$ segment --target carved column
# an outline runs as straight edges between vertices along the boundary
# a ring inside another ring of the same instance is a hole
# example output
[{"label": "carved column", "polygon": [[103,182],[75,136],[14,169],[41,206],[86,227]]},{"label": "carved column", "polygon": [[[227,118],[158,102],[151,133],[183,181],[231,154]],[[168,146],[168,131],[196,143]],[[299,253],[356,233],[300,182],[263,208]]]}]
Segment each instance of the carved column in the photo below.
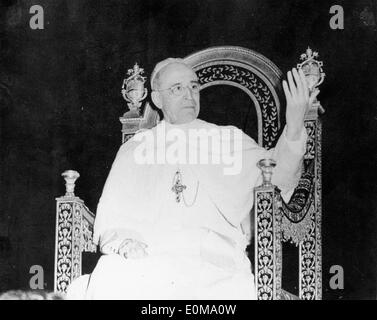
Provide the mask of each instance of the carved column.
[{"label": "carved column", "polygon": [[77,171],[69,170],[62,174],[66,181],[66,194],[62,197],[56,198],[57,203],[56,210],[56,235],[55,258],[54,281],[54,291],[64,293],[71,282],[82,274],[82,252],[96,252],[96,247],[93,243],[93,234],[94,214],[90,212],[81,199],[75,196],[74,192],[75,182],[80,175]]},{"label": "carved column", "polygon": [[280,192],[271,182],[272,170],[276,165],[275,161],[268,159],[259,161],[258,166],[262,171],[263,181],[262,185],[254,189],[255,204],[254,208],[255,212],[255,275],[257,299],[262,300],[271,300],[280,299],[281,289],[282,258],[281,235],[281,209]]},{"label": "carved column", "polygon": [[[308,173],[310,168],[314,168],[312,173],[313,179],[312,186],[309,191],[308,203],[306,213],[308,222],[306,228],[307,232],[304,238],[300,240],[299,247],[299,261],[300,265],[299,272],[299,295],[300,299],[311,300],[322,298],[322,239],[321,235],[322,211],[322,189],[321,154],[322,132],[319,114],[323,114],[325,111],[320,102],[316,99],[305,118],[305,126],[308,134],[307,149],[304,158],[304,167]],[[322,84],[325,78],[325,74],[323,71],[323,62],[318,60],[318,52],[314,51],[308,47],[305,53],[301,55],[301,63],[297,66],[304,71],[310,92],[316,90],[320,84]]]}]

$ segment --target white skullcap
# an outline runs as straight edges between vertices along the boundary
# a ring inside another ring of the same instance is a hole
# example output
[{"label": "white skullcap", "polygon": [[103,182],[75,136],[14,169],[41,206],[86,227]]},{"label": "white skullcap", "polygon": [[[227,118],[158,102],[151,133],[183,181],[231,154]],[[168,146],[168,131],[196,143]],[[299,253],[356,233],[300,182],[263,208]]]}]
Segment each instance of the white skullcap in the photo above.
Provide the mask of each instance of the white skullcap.
[{"label": "white skullcap", "polygon": [[173,63],[180,63],[186,65],[187,65],[183,59],[181,58],[168,58],[164,60],[156,64],[156,65],[151,75],[150,81],[152,90],[154,90],[157,88],[154,88],[154,82],[155,78],[160,71],[164,68]]}]

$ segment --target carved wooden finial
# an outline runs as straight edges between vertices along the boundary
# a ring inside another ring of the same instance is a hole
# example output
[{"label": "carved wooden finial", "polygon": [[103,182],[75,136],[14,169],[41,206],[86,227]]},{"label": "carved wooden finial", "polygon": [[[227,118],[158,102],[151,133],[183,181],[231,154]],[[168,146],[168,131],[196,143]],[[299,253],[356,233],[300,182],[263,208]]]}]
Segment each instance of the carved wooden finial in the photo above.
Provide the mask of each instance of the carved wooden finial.
[{"label": "carved wooden finial", "polygon": [[80,176],[80,174],[76,171],[72,170],[68,170],[62,173],[62,175],[66,182],[65,187],[66,185],[66,192],[65,196],[68,197],[75,197],[74,191],[75,187],[75,182]]},{"label": "carved wooden finial", "polygon": [[259,161],[257,165],[262,171],[263,182],[262,186],[267,187],[272,186],[272,182],[271,181],[272,177],[273,169],[276,165],[276,161],[275,161],[272,159],[263,159]]}]

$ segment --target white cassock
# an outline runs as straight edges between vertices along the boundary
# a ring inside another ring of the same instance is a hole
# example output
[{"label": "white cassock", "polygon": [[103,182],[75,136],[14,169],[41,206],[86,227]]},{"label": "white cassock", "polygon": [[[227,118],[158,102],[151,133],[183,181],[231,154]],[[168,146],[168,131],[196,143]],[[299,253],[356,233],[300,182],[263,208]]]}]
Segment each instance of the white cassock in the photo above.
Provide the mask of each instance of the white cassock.
[{"label": "white cassock", "polygon": [[[187,124],[175,125],[162,121],[154,128],[138,134],[121,146],[111,169],[98,205],[94,229],[94,241],[101,246],[102,252],[107,245],[116,246],[126,238],[136,239],[148,245],[148,257],[136,259],[126,259],[117,254],[106,254],[102,256],[90,277],[90,281],[75,281],[68,291],[68,298],[95,299],[255,299],[255,287],[250,262],[245,252],[248,238],[240,224],[247,220],[253,204],[253,188],[261,183],[261,172],[257,165],[258,160],[271,157],[277,161],[272,182],[280,188],[284,194],[289,196],[299,180],[307,136],[304,128],[299,141],[288,141],[283,133],[274,149],[267,151],[245,134],[223,134],[227,130],[234,133],[235,127],[214,125],[197,119]],[[178,129],[188,137],[190,132],[200,129],[207,131],[216,142],[204,147],[194,143],[191,139],[181,140],[173,129]],[[176,202],[176,195],[172,190],[175,174],[179,169],[182,184],[186,186],[180,202]],[[183,144],[186,151],[186,163],[180,158],[172,165],[171,157],[177,155]],[[170,141],[161,144],[156,141],[162,131]],[[150,163],[140,164],[141,155],[146,156],[146,144]],[[227,153],[240,161],[236,164],[223,156]],[[146,143],[146,133],[156,138],[153,143]],[[193,164],[192,156],[196,150],[199,164]],[[209,157],[206,164],[200,157],[205,155]],[[222,147],[231,144],[231,148],[218,148],[217,141]]]}]

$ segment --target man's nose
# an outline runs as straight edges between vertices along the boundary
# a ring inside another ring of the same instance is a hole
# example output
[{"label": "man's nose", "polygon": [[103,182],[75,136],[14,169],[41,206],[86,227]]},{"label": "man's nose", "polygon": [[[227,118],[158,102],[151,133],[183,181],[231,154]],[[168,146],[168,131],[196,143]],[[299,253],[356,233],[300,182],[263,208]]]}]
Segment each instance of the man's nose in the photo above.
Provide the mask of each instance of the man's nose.
[{"label": "man's nose", "polygon": [[185,92],[184,96],[187,100],[188,99],[194,100],[194,94],[192,89],[188,86],[185,87]]}]

